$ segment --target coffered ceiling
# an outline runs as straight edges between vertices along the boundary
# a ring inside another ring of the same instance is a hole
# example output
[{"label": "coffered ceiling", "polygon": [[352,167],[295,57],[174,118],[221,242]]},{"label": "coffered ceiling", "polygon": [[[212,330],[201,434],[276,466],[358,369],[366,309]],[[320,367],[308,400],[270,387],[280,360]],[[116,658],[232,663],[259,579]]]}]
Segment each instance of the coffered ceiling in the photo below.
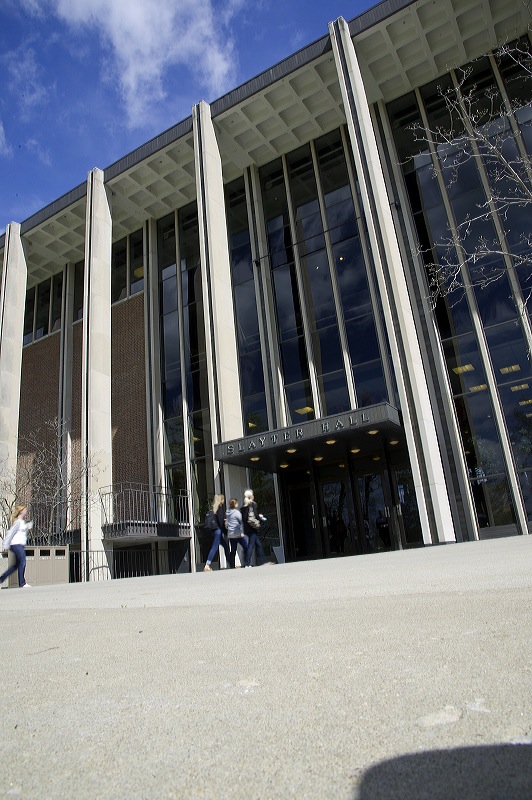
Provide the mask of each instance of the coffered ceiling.
[{"label": "coffered ceiling", "polygon": [[[386,0],[350,22],[350,28],[370,102],[387,102],[436,77],[451,67],[463,64],[524,32],[531,21],[531,12],[523,0],[420,0],[410,3],[399,0]],[[224,182],[238,177],[251,164],[261,166],[336,127],[345,119],[330,41],[327,35],[210,105],[221,153]],[[190,117],[104,170],[113,212],[113,239],[117,240],[139,228],[146,219],[159,218],[193,200],[196,195],[192,121]],[[82,260],[84,253],[85,214],[85,188],[81,185],[22,224],[31,285],[62,269],[64,263]]]}]

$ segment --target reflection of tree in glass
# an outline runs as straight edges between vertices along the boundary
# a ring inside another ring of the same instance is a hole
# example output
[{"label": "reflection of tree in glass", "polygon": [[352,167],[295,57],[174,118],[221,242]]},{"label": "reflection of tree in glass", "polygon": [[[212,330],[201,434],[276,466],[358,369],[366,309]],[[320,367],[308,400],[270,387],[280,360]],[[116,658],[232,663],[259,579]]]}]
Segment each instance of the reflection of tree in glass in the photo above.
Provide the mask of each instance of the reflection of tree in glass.
[{"label": "reflection of tree in glass", "polygon": [[[431,296],[434,306],[441,297],[451,298],[451,305],[459,301],[466,288],[485,289],[506,279],[508,264],[511,260],[521,276],[525,307],[532,293],[532,236],[529,221],[532,204],[532,157],[524,150],[525,130],[530,124],[523,112],[532,96],[532,59],[528,39],[503,45],[495,54],[508,94],[507,105],[503,99],[487,57],[455,71],[457,86],[442,76],[432,96],[428,130],[418,121],[410,127],[423,149],[433,144],[439,156],[438,166],[434,168],[434,177],[441,176],[446,187],[455,194],[462,181],[471,190],[471,181],[478,182],[474,164],[482,164],[488,178],[488,189],[477,203],[470,205],[466,214],[456,219],[454,231],[450,228],[433,246],[421,247],[429,277]],[[499,240],[492,222],[495,212],[504,231],[504,241]]]},{"label": "reflection of tree in glass", "polygon": [[276,508],[275,491],[273,477],[271,473],[254,470],[251,473],[251,486],[258,509],[260,513],[267,517],[267,522],[261,524],[260,535],[266,551],[269,547],[278,545],[280,541]]},{"label": "reflection of tree in glass", "polygon": [[252,434],[258,432],[262,432],[267,429],[267,425],[266,421],[261,413],[257,411],[250,411],[246,416],[246,435]]},{"label": "reflection of tree in glass", "polygon": [[165,425],[166,429],[166,442],[170,456],[166,458],[166,463],[174,463],[184,461],[184,446],[183,423],[181,418],[175,418],[166,421]]},{"label": "reflection of tree in glass", "polygon": [[519,465],[524,467],[532,464],[532,417],[530,413],[516,407],[513,412],[513,417],[515,421],[515,427],[516,435],[512,437],[512,444],[516,454]]}]

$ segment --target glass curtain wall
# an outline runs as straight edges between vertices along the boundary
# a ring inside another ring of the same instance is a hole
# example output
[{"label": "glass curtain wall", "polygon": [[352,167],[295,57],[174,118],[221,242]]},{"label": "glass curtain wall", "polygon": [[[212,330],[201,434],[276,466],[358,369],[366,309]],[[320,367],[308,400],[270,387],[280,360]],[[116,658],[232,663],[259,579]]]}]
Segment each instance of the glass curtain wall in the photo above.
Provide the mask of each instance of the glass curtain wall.
[{"label": "glass curtain wall", "polygon": [[[202,541],[205,534],[200,521],[214,492],[211,437],[208,400],[208,392],[199,243],[199,232],[196,202],[178,211],[176,232],[175,215],[171,214],[157,222],[160,289],[161,352],[162,397],[165,425],[165,459],[169,488],[175,492],[186,488],[190,479],[195,520],[197,561],[205,561],[205,550],[213,541]],[[190,478],[187,479],[186,452],[190,453]]]},{"label": "glass curtain wall", "polygon": [[[526,402],[530,397],[531,373],[524,333],[504,258],[494,251],[505,252],[504,243],[470,265],[461,264],[463,283],[475,286],[469,293],[458,287],[439,298],[435,312],[450,380],[479,526],[484,527],[514,523],[516,519],[514,503],[509,489],[508,472],[514,466],[505,462],[500,435],[495,422],[494,406],[501,403],[516,465],[520,472],[525,502],[530,511],[530,490],[527,486],[530,470],[530,447],[523,443],[526,436],[530,443],[530,430],[526,423]],[[493,243],[499,241],[494,223],[477,212],[487,200],[479,168],[488,182],[495,178],[486,158],[467,158],[468,139],[463,137],[454,145],[437,147],[433,154],[428,144],[416,140],[412,125],[423,125],[416,97],[413,93],[389,104],[388,112],[417,230],[418,237],[426,262],[443,263],[449,252],[447,243],[453,230],[460,232],[465,252],[472,250],[480,239]],[[451,120],[438,87],[452,89],[450,76],[421,88],[420,95],[430,128],[450,129]],[[473,90],[473,101],[480,105],[484,96],[496,97],[497,89],[488,58],[474,64],[464,91]],[[491,358],[485,363],[478,343],[479,327],[472,324],[475,313],[479,318]],[[498,276],[496,281],[483,288],[474,285],[481,269]],[[454,147],[462,147],[458,168],[450,168]],[[447,201],[446,205],[435,176],[434,165],[441,174]],[[497,384],[497,391],[492,396],[487,375]],[[463,132],[453,120],[457,138]],[[486,124],[481,116],[478,124]],[[504,230],[507,221],[501,221]]]},{"label": "glass curtain wall", "polygon": [[[504,89],[513,110],[523,151],[532,158],[532,82],[529,77],[532,64],[532,46],[526,37],[511,45],[506,53],[497,58],[497,62]],[[532,520],[532,397],[524,384],[531,381],[516,381],[521,388],[516,390],[509,384],[499,390],[505,410],[511,438],[513,443],[521,487],[525,503],[528,520]],[[532,270],[530,264],[530,249],[523,233],[530,230],[530,205],[513,204],[508,210],[508,224],[505,230],[511,252],[517,256],[516,271],[524,297],[528,296],[532,289]],[[515,363],[504,364],[498,361],[502,351],[495,346],[491,346],[492,358],[498,362],[495,366],[496,374],[505,375],[520,373],[515,367],[523,363],[522,345],[520,345]],[[518,148],[511,137],[506,137],[513,156]],[[511,48],[523,60],[525,67],[509,54]],[[530,176],[525,176],[525,185],[530,186]],[[512,361],[504,351],[503,346],[504,361]],[[528,351],[526,361],[530,370],[530,356]]]},{"label": "glass curtain wall", "polygon": [[181,359],[176,248],[175,215],[172,213],[157,222],[158,257],[160,296],[160,323],[162,400],[165,432],[165,460],[170,486],[177,490],[186,488],[186,479],[183,422],[182,366]]},{"label": "glass curtain wall", "polygon": [[63,273],[58,273],[49,279],[28,290],[26,294],[23,337],[23,345],[28,344],[60,329],[62,320]]},{"label": "glass curtain wall", "polygon": [[194,202],[178,211],[178,232],[183,330],[183,369],[186,413],[188,418],[185,431],[188,437],[191,473],[191,488],[198,540],[196,550],[198,561],[204,562],[213,538],[204,531],[202,522],[208,506],[214,494],[214,481],[212,455],[212,439],[210,423],[208,392],[208,377],[206,354],[206,345],[200,257],[197,204]]},{"label": "glass curtain wall", "polygon": [[311,390],[309,370],[309,362],[305,341],[301,305],[299,295],[287,197],[282,159],[278,159],[260,170],[263,204],[277,319],[277,326],[289,423],[293,422],[314,419],[316,415]]},{"label": "glass curtain wall", "polygon": [[225,190],[226,208],[233,293],[242,398],[242,407],[244,430],[246,434],[260,433],[268,429],[268,424],[259,323],[258,308],[253,271],[252,255],[248,221],[244,178],[240,178],[228,185]]},{"label": "glass curtain wall", "polygon": [[[314,141],[315,159],[311,145],[306,145],[287,155],[285,176],[281,158],[261,169],[260,174],[286,399],[291,422],[316,417],[308,364],[315,368],[322,417],[348,410],[351,406],[340,332],[344,325],[358,408],[388,399],[384,373],[359,226],[351,189],[341,132],[337,130]],[[303,319],[307,322],[310,354],[307,349]],[[289,198],[292,205],[293,231],[290,223]]]},{"label": "glass curtain wall", "polygon": [[332,283],[323,224],[318,197],[318,188],[310,146],[306,145],[287,155],[287,169],[295,226],[295,232],[301,272],[304,313],[308,322],[313,359],[318,383],[322,416],[330,415],[348,410],[351,404],[349,398]]},{"label": "glass curtain wall", "polygon": [[357,407],[362,407],[388,400],[382,360],[377,334],[375,313],[371,300],[366,266],[359,227],[352,195],[341,133],[337,130],[315,141],[319,175],[323,193],[326,219],[326,228],[330,241],[333,264],[332,268],[336,273],[357,399]]},{"label": "glass curtain wall", "polygon": [[115,303],[144,290],[144,264],[143,241],[143,232],[141,228],[134,233],[112,244],[111,279],[111,302]]}]

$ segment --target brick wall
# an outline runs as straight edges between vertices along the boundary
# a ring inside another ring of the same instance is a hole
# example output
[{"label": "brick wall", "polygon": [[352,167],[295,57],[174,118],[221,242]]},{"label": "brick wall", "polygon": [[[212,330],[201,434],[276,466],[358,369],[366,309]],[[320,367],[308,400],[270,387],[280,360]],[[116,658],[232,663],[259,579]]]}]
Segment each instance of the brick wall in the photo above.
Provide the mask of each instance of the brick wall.
[{"label": "brick wall", "polygon": [[[112,307],[112,383],[113,484],[124,482],[149,483],[147,440],[145,356],[143,293]],[[24,442],[24,438],[37,430],[43,431],[52,446],[56,429],[45,426],[57,418],[59,398],[60,335],[54,334],[23,348],[19,434],[19,472],[27,474],[32,458],[31,450]],[[72,383],[72,474],[79,475],[81,456],[82,332],[82,322],[73,326]]]},{"label": "brick wall", "polygon": [[[59,400],[60,344],[60,334],[56,333],[35,342],[23,348],[22,359],[19,426],[18,471],[18,484],[21,489],[21,481],[25,482],[30,473],[34,448],[26,439],[34,437],[43,442],[44,446],[52,452],[57,441],[57,425],[52,423],[57,420]],[[31,500],[31,486],[23,492],[26,501]]]},{"label": "brick wall", "polygon": [[[71,443],[71,452],[72,474],[79,476],[81,467],[81,410],[82,388],[82,352],[83,324],[81,320],[73,326],[72,351],[72,372],[71,376],[72,408]],[[75,488],[76,493],[81,492],[81,487],[78,483]]]},{"label": "brick wall", "polygon": [[147,439],[146,382],[143,293],[138,294],[126,301],[112,307],[112,421],[113,449],[113,485],[123,482],[149,483]]}]

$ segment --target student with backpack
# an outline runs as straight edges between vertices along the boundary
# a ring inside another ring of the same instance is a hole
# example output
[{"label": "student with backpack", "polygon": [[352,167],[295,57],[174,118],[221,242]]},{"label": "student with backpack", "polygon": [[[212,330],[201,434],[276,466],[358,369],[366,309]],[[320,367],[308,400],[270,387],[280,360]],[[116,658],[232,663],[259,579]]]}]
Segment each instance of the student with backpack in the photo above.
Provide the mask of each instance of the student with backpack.
[{"label": "student with backpack", "polygon": [[228,564],[231,564],[231,556],[227,539],[225,535],[226,530],[225,521],[225,496],[220,494],[215,496],[212,506],[205,518],[205,529],[210,531],[213,536],[213,542],[208,555],[203,571],[212,571],[211,563],[213,559],[218,551],[220,544],[223,546]]}]

